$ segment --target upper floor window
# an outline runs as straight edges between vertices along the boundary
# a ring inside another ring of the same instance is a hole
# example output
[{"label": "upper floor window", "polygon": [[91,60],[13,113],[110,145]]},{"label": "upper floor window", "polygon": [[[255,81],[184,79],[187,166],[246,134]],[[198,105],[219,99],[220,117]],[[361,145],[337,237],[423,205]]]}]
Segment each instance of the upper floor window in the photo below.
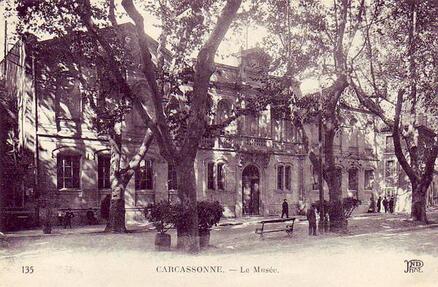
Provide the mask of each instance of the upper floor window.
[{"label": "upper floor window", "polygon": [[393,151],[394,149],[393,137],[391,136],[386,136],[386,138],[385,147],[386,151]]},{"label": "upper floor window", "polygon": [[57,84],[56,109],[57,113],[57,117],[64,119],[79,119],[81,115],[81,94],[79,80],[71,76],[67,76],[59,78]]},{"label": "upper floor window", "polygon": [[61,154],[57,156],[57,189],[72,188],[76,188],[76,189],[80,188],[80,155],[65,155]]},{"label": "upper floor window", "polygon": [[207,165],[207,189],[212,190],[225,190],[225,186],[224,167],[224,163],[218,163],[216,164],[212,162],[208,162]]},{"label": "upper floor window", "polygon": [[98,188],[101,189],[107,189],[111,188],[110,175],[110,156],[108,155],[100,155],[98,158]]},{"label": "upper floor window", "polygon": [[135,189],[138,190],[152,190],[153,188],[153,164],[152,160],[148,159],[146,160],[141,161],[140,166],[136,171],[135,178]]},{"label": "upper floor window", "polygon": [[395,182],[395,171],[396,173],[395,166],[395,161],[393,160],[387,160],[385,163],[385,182],[387,186],[394,186]]},{"label": "upper floor window", "polygon": [[277,188],[278,190],[287,191],[291,191],[292,171],[292,169],[290,165],[278,165],[277,168]]},{"label": "upper floor window", "polygon": [[220,100],[217,105],[217,108],[215,120],[216,124],[218,124],[222,123],[228,119],[231,113],[231,107],[230,103],[226,100]]}]

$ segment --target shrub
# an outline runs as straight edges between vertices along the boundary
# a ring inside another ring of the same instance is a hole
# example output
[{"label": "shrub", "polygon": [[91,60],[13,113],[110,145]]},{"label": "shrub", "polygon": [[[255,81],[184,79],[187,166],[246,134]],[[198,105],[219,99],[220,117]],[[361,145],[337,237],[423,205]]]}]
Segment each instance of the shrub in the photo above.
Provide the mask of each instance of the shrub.
[{"label": "shrub", "polygon": [[224,209],[220,204],[218,201],[213,202],[205,201],[201,201],[197,203],[198,213],[198,218],[199,230],[203,231],[208,230],[214,225],[216,225],[220,220],[223,214]]},{"label": "shrub", "polygon": [[164,233],[168,230],[173,227],[174,220],[175,214],[174,208],[166,201],[162,201],[154,205],[148,206],[145,210],[145,217],[152,222],[158,233]]}]

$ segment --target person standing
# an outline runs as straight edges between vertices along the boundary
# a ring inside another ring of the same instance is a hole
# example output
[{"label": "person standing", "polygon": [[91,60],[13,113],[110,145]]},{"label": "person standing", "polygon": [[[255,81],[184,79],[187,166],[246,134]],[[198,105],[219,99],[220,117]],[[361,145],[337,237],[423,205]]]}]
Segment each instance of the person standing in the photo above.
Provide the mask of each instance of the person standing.
[{"label": "person standing", "polygon": [[287,219],[288,217],[289,219],[288,212],[288,206],[287,199],[284,199],[284,200],[282,204],[282,212],[281,217],[282,219],[285,214]]},{"label": "person standing", "polygon": [[374,197],[375,196],[371,195],[370,200],[370,207],[369,205],[368,213],[374,213],[376,208],[375,206],[375,202]]},{"label": "person standing", "polygon": [[71,220],[74,216],[74,213],[72,212],[70,208],[68,208],[68,209],[64,216],[64,230],[67,226],[67,224],[70,228],[70,229],[72,228],[71,224]]},{"label": "person standing", "polygon": [[313,235],[316,236],[316,215],[315,210],[313,205],[313,203],[307,211],[307,214],[306,214],[308,222],[309,222],[309,235]]},{"label": "person standing", "polygon": [[389,212],[388,211],[388,201],[386,197],[387,196],[385,196],[382,203],[383,203],[383,205],[385,213]]},{"label": "person standing", "polygon": [[381,204],[382,200],[381,196],[379,196],[377,202],[377,212],[380,213],[381,208]]},{"label": "person standing", "polygon": [[392,213],[394,213],[394,196],[391,196],[388,203],[389,208],[389,212]]}]

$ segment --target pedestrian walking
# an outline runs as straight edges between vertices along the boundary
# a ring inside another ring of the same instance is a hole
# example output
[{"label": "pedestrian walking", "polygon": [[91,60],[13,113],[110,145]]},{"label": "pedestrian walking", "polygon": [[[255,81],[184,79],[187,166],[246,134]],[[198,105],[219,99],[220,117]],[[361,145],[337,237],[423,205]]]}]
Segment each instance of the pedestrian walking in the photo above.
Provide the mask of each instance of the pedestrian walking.
[{"label": "pedestrian walking", "polygon": [[394,196],[391,196],[388,203],[389,211],[390,213],[394,213]]},{"label": "pedestrian walking", "polygon": [[287,199],[284,199],[284,200],[282,204],[282,212],[281,217],[282,219],[285,214],[287,219],[288,217],[289,219],[288,212],[288,206]]},{"label": "pedestrian walking", "polygon": [[316,220],[316,216],[315,209],[313,205],[313,203],[308,210],[306,214],[308,222],[309,222],[309,235],[313,235],[316,236],[316,224],[317,226]]},{"label": "pedestrian walking", "polygon": [[386,197],[387,196],[385,196],[382,203],[383,203],[383,205],[385,213],[389,212],[388,211],[388,201]]},{"label": "pedestrian walking", "polygon": [[71,220],[74,216],[74,214],[69,207],[68,209],[64,216],[64,229],[66,229],[67,225],[71,228],[70,229],[72,228],[71,224]]},{"label": "pedestrian walking", "polygon": [[382,200],[381,196],[379,196],[377,202],[377,212],[380,213]]}]

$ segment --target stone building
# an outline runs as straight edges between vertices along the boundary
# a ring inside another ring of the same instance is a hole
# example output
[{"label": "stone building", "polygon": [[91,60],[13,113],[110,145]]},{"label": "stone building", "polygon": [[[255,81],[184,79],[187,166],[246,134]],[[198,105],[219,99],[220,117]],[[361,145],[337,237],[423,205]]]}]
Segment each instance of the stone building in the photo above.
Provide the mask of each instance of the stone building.
[{"label": "stone building", "polygon": [[[6,58],[8,64],[2,75],[14,84],[8,90],[17,97],[18,109],[18,131],[19,146],[31,152],[34,160],[28,166],[35,178],[27,180],[21,191],[26,199],[17,208],[36,210],[38,216],[38,202],[52,201],[57,209],[73,208],[81,215],[74,218],[78,223],[83,223],[85,211],[91,208],[99,209],[101,201],[110,193],[109,171],[110,159],[108,140],[103,136],[98,136],[92,127],[92,111],[81,96],[81,85],[75,76],[79,72],[90,75],[86,63],[73,64],[63,42],[69,39],[56,39],[39,42],[30,36],[25,40],[17,42]],[[250,115],[242,116],[216,137],[203,139],[196,160],[197,187],[199,200],[219,200],[225,208],[225,216],[236,217],[257,215],[266,216],[280,214],[283,198],[288,200],[292,213],[297,211],[298,206],[318,199],[317,177],[304,150],[300,136],[290,121],[273,117],[270,108],[256,116]],[[343,124],[336,137],[335,148],[343,195],[361,199],[366,210],[371,194],[377,195],[385,190],[385,186],[379,185],[383,181],[381,156],[382,136],[377,131],[377,119],[362,111],[344,109]],[[128,186],[126,196],[126,216],[128,222],[144,220],[142,209],[149,204],[163,200],[175,200],[177,176],[174,169],[159,154],[158,148],[154,143]],[[240,52],[239,66],[217,65],[217,70],[211,78],[215,85],[213,93],[214,122],[225,119],[233,107],[239,103],[257,82],[250,77],[266,64],[267,59],[258,48]],[[127,155],[132,155],[141,143],[145,128],[136,112],[132,111],[126,118],[123,130],[123,148]],[[317,125],[307,125],[307,130],[314,148],[318,146]],[[142,82],[141,76],[134,69],[126,74],[132,82]],[[128,45],[132,40],[130,24],[125,24],[126,35],[125,40]],[[248,87],[242,91],[236,91],[234,84],[238,81]],[[294,91],[300,94],[298,82]],[[152,47],[156,49],[156,42],[151,39]],[[139,84],[139,89],[147,88]]]}]

